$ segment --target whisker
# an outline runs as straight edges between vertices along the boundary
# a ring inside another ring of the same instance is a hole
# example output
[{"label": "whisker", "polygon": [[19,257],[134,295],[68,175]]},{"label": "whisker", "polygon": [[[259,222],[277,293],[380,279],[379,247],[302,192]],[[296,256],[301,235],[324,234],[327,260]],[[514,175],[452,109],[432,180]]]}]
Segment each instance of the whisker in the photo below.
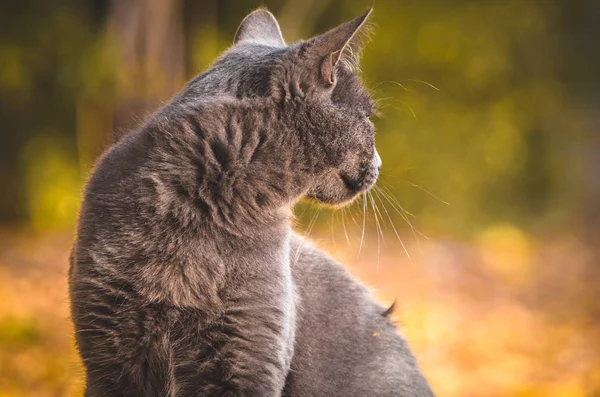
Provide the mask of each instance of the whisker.
[{"label": "whisker", "polygon": [[370,192],[369,191],[367,197],[370,198],[371,204],[374,214],[376,227],[377,241],[377,250],[378,254],[377,257],[377,274],[379,273],[380,263],[381,244],[380,239],[380,227],[377,213],[375,209],[374,200]]},{"label": "whisker", "polygon": [[342,217],[342,223],[345,236],[348,247],[352,246],[351,245],[350,241],[346,227],[344,213],[345,215],[346,208],[342,208],[342,213],[341,211]]},{"label": "whisker", "polygon": [[320,213],[320,209],[318,208],[315,212],[314,216],[313,216],[311,221],[306,231],[305,232],[305,236],[307,239],[310,235],[313,229],[317,219]]},{"label": "whisker", "polygon": [[392,99],[396,99],[393,97],[383,97],[379,98],[376,98],[375,100],[377,103],[386,101]]},{"label": "whisker", "polygon": [[296,205],[294,208],[293,214],[294,216],[294,224],[299,226],[300,220],[306,212],[308,208],[308,205],[304,205],[300,214],[297,214],[297,208],[300,206]]},{"label": "whisker", "polygon": [[409,104],[403,101],[398,101],[402,104],[407,107],[410,111],[415,120],[417,120],[417,118],[416,114],[412,108]]},{"label": "whisker", "polygon": [[385,225],[384,218],[371,192],[369,190],[369,195],[371,196],[372,204],[374,204],[374,210],[379,216],[380,217],[379,222],[381,232],[382,240],[385,247],[387,245],[386,244],[383,231],[383,225]]},{"label": "whisker", "polygon": [[390,194],[392,193],[387,192],[381,187],[380,192],[387,201],[392,205],[392,207],[412,229],[414,227],[408,218],[408,215],[415,217],[414,215],[410,213],[402,207],[398,201]]},{"label": "whisker", "polygon": [[428,240],[429,240],[429,238],[418,230],[410,221],[408,218],[407,213],[408,213],[399,203],[395,204],[390,198],[390,192],[386,193],[383,189],[380,188],[380,191],[392,206],[392,207],[402,218],[411,228],[412,230],[420,235],[424,238]]},{"label": "whisker", "polygon": [[[416,215],[415,215],[402,207],[402,206],[396,198],[391,191],[391,189],[390,185],[386,183],[388,186],[387,188],[383,186],[377,186],[381,189],[379,189],[380,193],[386,195],[388,200],[392,200],[396,205],[396,206],[401,208],[403,213],[416,219]],[[382,181],[380,181],[384,183],[386,182]]]},{"label": "whisker", "polygon": [[363,220],[361,238],[359,248],[358,255],[360,255],[364,240],[365,231],[366,217],[367,208],[366,197],[366,192],[363,192],[362,199],[363,197]]},{"label": "whisker", "polygon": [[352,206],[348,209],[348,213],[353,222],[356,227],[359,227],[359,225],[351,209],[357,207],[354,205],[350,205]]},{"label": "whisker", "polygon": [[[303,234],[305,238],[308,238],[312,230],[320,212],[321,211],[318,207],[311,219],[307,228]],[[300,255],[300,251],[301,245],[299,245],[294,254],[294,262],[292,263],[297,263],[298,260]]]},{"label": "whisker", "polygon": [[389,220],[394,232],[398,239],[405,253],[411,262],[412,262],[412,260],[411,256],[408,251],[399,234],[387,209],[378,191],[379,190],[380,190],[378,186],[374,186],[374,191],[377,196],[379,199]]},{"label": "whisker", "polygon": [[447,205],[450,206],[450,203],[446,201],[435,195],[420,185],[414,183],[409,181],[403,180],[403,182],[409,185],[417,188],[421,190],[434,198],[438,200],[442,203]]},{"label": "whisker", "polygon": [[332,213],[332,215],[330,220],[331,234],[335,250],[338,258],[341,258],[341,256],[337,246],[337,243],[335,237],[334,228],[335,214],[336,214],[334,210]]},{"label": "whisker", "polygon": [[[403,208],[400,204],[397,199],[392,196],[391,193],[387,193],[386,199],[389,201],[390,196],[397,204],[404,214],[403,219],[407,222],[411,229],[411,232],[419,250],[422,254],[422,249],[420,241],[417,236],[417,232],[421,236],[427,240],[429,240],[429,238],[421,232],[415,227],[413,225],[408,219],[407,214],[412,215],[414,219],[415,216],[411,214]],[[384,191],[380,189],[380,193],[385,195]],[[395,206],[391,203],[393,208]]]},{"label": "whisker", "polygon": [[426,85],[436,90],[436,91],[440,91],[440,89],[432,84],[422,80],[416,79],[406,78],[408,79],[403,79],[408,81],[417,82]]},{"label": "whisker", "polygon": [[378,84],[377,88],[382,87],[380,86],[387,83],[392,84],[394,84],[400,87],[406,91],[407,92],[415,92],[412,90],[407,89],[404,85],[396,81],[387,80],[389,81],[384,81],[379,84]]},{"label": "whisker", "polygon": [[[385,219],[382,214],[380,208],[379,210],[379,205],[377,205],[377,201],[375,200],[372,201],[375,203],[375,209],[379,215],[380,220],[379,221],[380,225],[385,225]],[[383,240],[383,245],[386,246],[385,239],[383,233],[383,227],[381,227],[381,237]],[[371,195],[371,198],[373,198],[373,195]],[[385,210],[385,205],[384,208]]]}]

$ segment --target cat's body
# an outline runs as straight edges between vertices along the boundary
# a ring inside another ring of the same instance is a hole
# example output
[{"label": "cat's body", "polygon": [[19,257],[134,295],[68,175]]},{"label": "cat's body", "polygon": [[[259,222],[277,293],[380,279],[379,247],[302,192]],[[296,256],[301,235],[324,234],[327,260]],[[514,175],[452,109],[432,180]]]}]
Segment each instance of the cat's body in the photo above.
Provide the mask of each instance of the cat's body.
[{"label": "cat's body", "polygon": [[[375,395],[430,395],[402,339],[365,290],[326,256],[304,245],[298,262],[291,264],[291,251],[300,241],[290,230],[291,207],[303,195],[328,204],[344,203],[374,185],[381,161],[374,148],[374,130],[368,118],[374,105],[348,66],[353,60],[344,56],[368,14],[311,40],[286,47],[274,18],[267,11],[257,11],[245,19],[237,33],[236,44],[206,72],[195,79],[173,100],[109,150],[98,162],[85,190],[76,239],[71,257],[70,292],[77,342],[87,372],[87,396],[280,396],[286,386],[286,395],[363,395],[366,390],[377,391]],[[369,371],[362,379],[371,382],[384,373],[380,388],[346,381],[346,374]],[[332,328],[331,337],[312,337],[310,329],[315,321]],[[348,290],[337,295],[324,286],[332,282]],[[382,337],[374,343],[367,334],[374,326]],[[347,356],[357,351],[360,365]],[[327,316],[328,302],[338,315]]]},{"label": "cat's body", "polygon": [[[259,159],[267,154],[272,165],[271,141],[246,131],[243,138],[236,121],[245,116],[245,127],[252,126],[250,112],[261,120],[269,115],[252,106],[212,103],[207,111],[219,113],[224,131],[214,131],[211,123],[202,123],[198,107],[188,118],[178,112],[178,120],[164,120],[169,114],[159,114],[143,128],[127,136],[102,158],[88,184],[73,255],[71,274],[71,293],[78,344],[87,369],[88,395],[159,396],[223,395],[228,392],[259,396],[279,395],[291,359],[295,318],[295,307],[288,252],[290,232],[286,213],[252,211],[252,206],[268,206],[271,192],[251,190],[245,183],[252,180],[252,167],[239,177],[243,186],[238,187],[233,178],[229,179],[231,191],[210,191],[210,184],[221,182],[209,171],[224,164],[231,152],[219,152],[221,140],[234,139],[226,134],[236,134],[249,142],[239,153],[240,157],[253,156],[261,174],[265,170]],[[231,205],[220,194],[236,194],[240,201],[246,194],[264,198],[265,202]],[[198,196],[190,192],[201,177],[208,191]],[[175,139],[162,130],[161,124],[180,135]],[[211,136],[212,144],[203,145],[201,135]],[[272,187],[285,190],[285,179]],[[235,217],[239,223],[231,224],[228,217]],[[205,150],[205,156],[197,156],[197,150]]]},{"label": "cat's body", "polygon": [[410,350],[389,317],[390,311],[374,300],[370,292],[329,256],[298,236],[292,235],[292,252],[298,252],[297,261],[292,261],[292,272],[299,298],[297,314],[296,346],[284,397],[361,397],[365,396],[382,397],[432,397],[433,395]]}]

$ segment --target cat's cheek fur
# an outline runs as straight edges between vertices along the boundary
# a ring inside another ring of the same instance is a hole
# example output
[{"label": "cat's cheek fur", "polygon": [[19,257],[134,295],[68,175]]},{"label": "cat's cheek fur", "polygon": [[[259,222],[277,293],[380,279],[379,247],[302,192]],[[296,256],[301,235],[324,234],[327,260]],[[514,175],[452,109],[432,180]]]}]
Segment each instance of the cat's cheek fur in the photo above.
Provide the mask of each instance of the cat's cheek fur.
[{"label": "cat's cheek fur", "polygon": [[338,205],[348,204],[358,195],[358,191],[352,191],[347,188],[337,170],[332,170],[319,178],[319,182],[312,187],[307,194],[308,198],[312,199],[321,204]]}]

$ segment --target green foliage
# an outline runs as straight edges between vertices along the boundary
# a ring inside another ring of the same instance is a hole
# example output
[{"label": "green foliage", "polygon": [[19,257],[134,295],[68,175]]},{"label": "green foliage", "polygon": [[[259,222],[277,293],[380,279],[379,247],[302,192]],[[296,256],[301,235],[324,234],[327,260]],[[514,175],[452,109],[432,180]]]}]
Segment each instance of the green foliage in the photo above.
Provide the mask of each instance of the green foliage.
[{"label": "green foliage", "polygon": [[76,215],[78,192],[81,186],[77,134],[77,105],[84,97],[107,103],[113,100],[110,94],[114,71],[107,47],[108,41],[93,14],[94,9],[87,2],[65,1],[58,4],[41,0],[4,3],[0,12],[0,53],[3,65],[0,69],[0,109],[2,145],[0,149],[0,184],[7,193],[0,196],[0,223],[29,223],[37,227],[60,227],[71,226]]},{"label": "green foliage", "polygon": [[0,345],[4,348],[27,345],[36,343],[42,338],[38,328],[33,322],[12,317],[8,317],[0,319]]},{"label": "green foliage", "polygon": [[[591,23],[574,26],[570,17],[594,8],[593,3],[563,1],[447,2],[434,0],[422,2],[381,1],[375,4],[373,40],[366,49],[363,64],[364,77],[380,105],[377,142],[384,161],[382,182],[403,206],[418,217],[415,222],[433,233],[470,234],[502,222],[528,228],[559,227],[580,213],[587,186],[578,176],[583,166],[582,153],[590,140],[590,113],[580,111],[582,103],[592,100],[581,84],[572,90],[573,79],[594,79],[598,56],[588,57],[585,49],[575,50],[570,32],[593,35],[598,27]],[[125,39],[117,30],[108,28],[114,11],[108,3],[67,1],[58,6],[39,0],[26,6],[11,5],[0,17],[3,34],[0,40],[0,88],[3,145],[0,149],[0,182],[9,193],[0,200],[0,220],[26,222],[42,227],[72,225],[77,192],[97,153],[111,140],[112,117],[126,99],[120,93],[137,89],[118,52]],[[257,5],[254,1],[210,2],[181,2],[181,30],[188,78],[209,65],[217,54],[229,45],[241,17]],[[367,5],[354,2],[332,0],[319,2],[266,2],[280,19],[289,42],[319,32],[361,12]],[[126,117],[137,121],[144,115],[126,109]],[[148,98],[149,109],[158,105]],[[145,81],[147,87],[161,82]]]}]

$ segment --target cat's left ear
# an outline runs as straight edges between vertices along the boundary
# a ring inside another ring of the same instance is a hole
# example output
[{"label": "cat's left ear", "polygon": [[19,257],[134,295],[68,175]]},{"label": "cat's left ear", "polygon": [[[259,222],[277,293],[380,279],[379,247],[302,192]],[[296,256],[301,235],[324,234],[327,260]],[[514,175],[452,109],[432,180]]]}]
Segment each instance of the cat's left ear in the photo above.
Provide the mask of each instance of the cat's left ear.
[{"label": "cat's left ear", "polygon": [[341,25],[329,31],[306,42],[307,47],[306,52],[312,56],[317,57],[320,63],[320,76],[324,84],[329,86],[335,84],[335,71],[339,64],[343,64],[349,68],[354,69],[358,67],[359,58],[362,42],[360,35],[366,31],[365,27],[366,21],[372,11],[371,7],[365,14]]},{"label": "cat's left ear", "polygon": [[234,41],[234,44],[247,41],[274,47],[285,47],[286,45],[278,23],[274,16],[267,9],[257,9],[244,18],[237,30]]}]

